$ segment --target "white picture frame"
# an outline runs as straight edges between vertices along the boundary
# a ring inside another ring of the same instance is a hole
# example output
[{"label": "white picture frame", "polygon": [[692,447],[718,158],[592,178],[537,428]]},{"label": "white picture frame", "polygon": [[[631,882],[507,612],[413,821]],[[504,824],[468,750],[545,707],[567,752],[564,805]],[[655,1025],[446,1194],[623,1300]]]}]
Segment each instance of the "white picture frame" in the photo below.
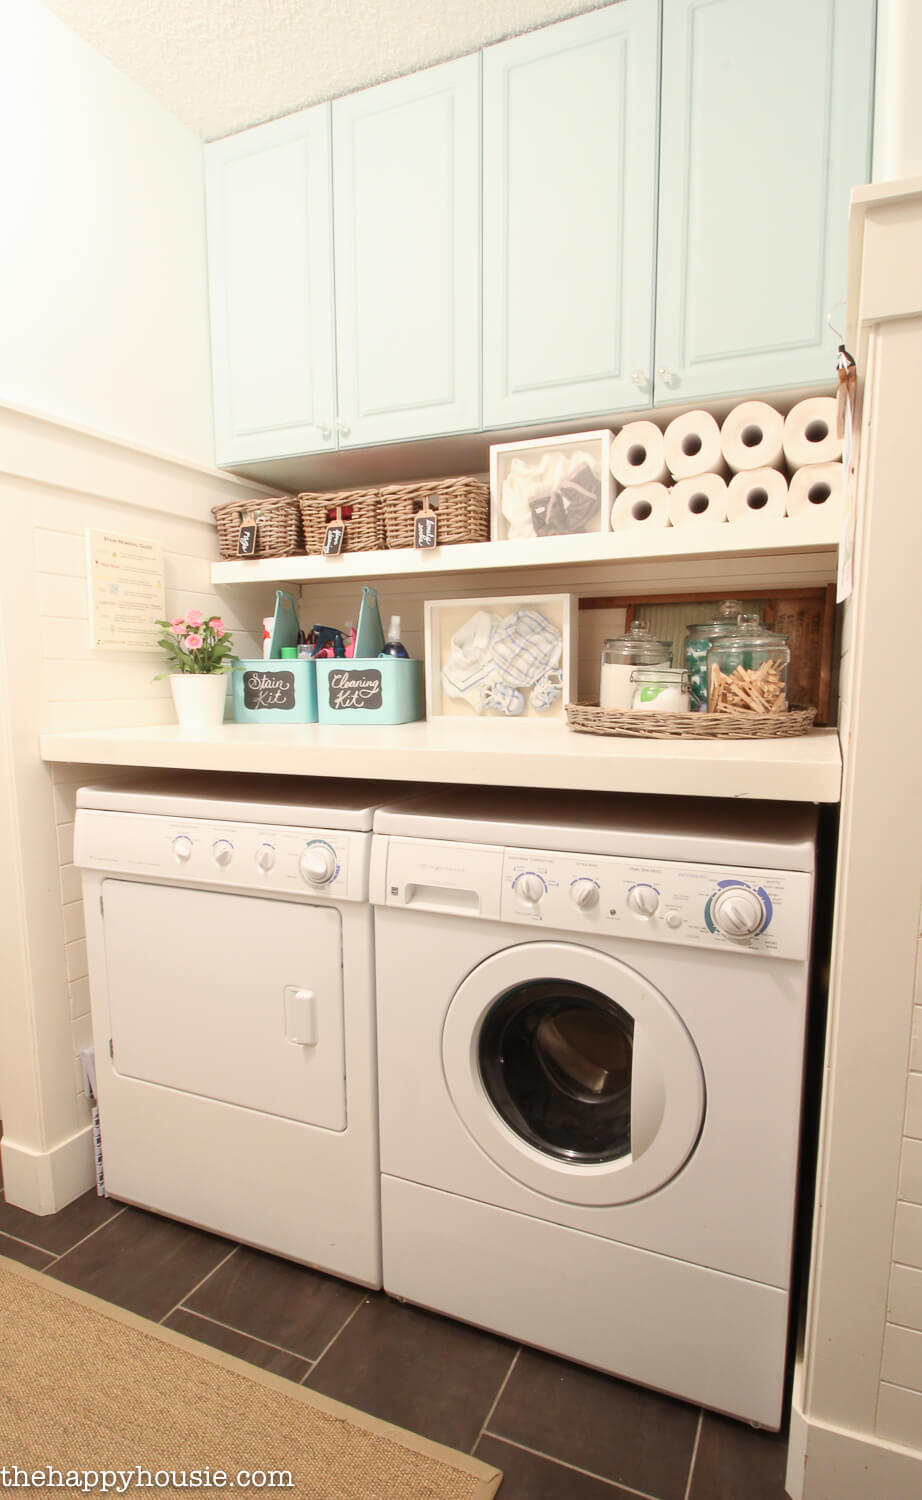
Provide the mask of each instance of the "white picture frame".
[{"label": "white picture frame", "polygon": [[[571,594],[527,594],[523,595],[425,601],[425,681],[427,718],[489,721],[514,719],[519,722],[566,723],[565,705],[573,700],[576,681],[576,604]],[[541,625],[530,632],[525,622],[513,618],[524,613],[537,616],[560,637],[559,663],[546,669],[541,664],[554,649]],[[463,649],[464,669],[458,673],[459,649],[454,639],[460,630],[468,638]],[[467,688],[467,696],[454,696],[443,673],[454,670],[453,686]],[[523,649],[523,641],[534,634],[534,648]],[[481,616],[490,617],[494,623],[490,633]],[[544,706],[540,704],[558,688],[560,693]],[[524,680],[533,669],[537,674],[530,685]],[[500,638],[495,637],[496,621],[502,629]],[[525,700],[520,708],[515,693]]]},{"label": "white picture frame", "polygon": [[[600,430],[490,446],[491,538],[496,541],[525,540],[537,537],[553,540],[569,534],[608,532],[615,486],[610,467],[610,453],[614,435],[611,430]],[[587,516],[582,518],[580,500],[585,491],[581,473],[587,461],[600,485],[599,509],[591,508]]]}]

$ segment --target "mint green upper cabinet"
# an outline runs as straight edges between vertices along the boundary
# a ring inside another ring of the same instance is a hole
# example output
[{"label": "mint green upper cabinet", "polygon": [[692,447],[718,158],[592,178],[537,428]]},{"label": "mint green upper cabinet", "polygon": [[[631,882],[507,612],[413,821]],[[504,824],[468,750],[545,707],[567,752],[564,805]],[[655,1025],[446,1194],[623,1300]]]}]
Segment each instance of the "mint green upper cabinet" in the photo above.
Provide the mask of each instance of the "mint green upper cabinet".
[{"label": "mint green upper cabinet", "polygon": [[339,442],[341,447],[420,437],[477,428],[480,422],[480,60],[476,54],[339,99],[333,103],[333,138]]},{"label": "mint green upper cabinet", "polygon": [[323,105],[208,145],[205,155],[217,462],[227,464],[335,447],[335,363],[333,335],[332,215],[330,185],[330,108]]},{"label": "mint green upper cabinet", "polygon": [[663,0],[662,112],[659,201],[655,400],[662,403],[832,379],[837,341],[825,318],[836,307],[843,328],[848,206],[851,186],[867,181],[870,159],[871,88],[874,50],[874,0]]},{"label": "mint green upper cabinet", "polygon": [[649,406],[652,351],[659,11],[656,0],[624,0],[619,4],[503,42],[484,50],[484,426],[499,426]]}]

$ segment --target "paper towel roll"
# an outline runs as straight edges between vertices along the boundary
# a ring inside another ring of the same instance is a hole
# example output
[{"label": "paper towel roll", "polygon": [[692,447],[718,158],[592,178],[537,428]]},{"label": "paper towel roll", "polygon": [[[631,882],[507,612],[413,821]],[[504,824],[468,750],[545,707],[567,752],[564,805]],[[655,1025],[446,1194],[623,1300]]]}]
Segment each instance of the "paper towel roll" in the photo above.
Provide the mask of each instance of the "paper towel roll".
[{"label": "paper towel roll", "polygon": [[614,438],[610,451],[610,470],[621,486],[635,486],[661,481],[667,477],[667,468],[664,455],[664,440],[662,431],[655,423],[648,421],[637,421],[625,425]]},{"label": "paper towel roll", "polygon": [[725,471],[720,442],[720,428],[713,416],[705,411],[691,411],[676,418],[667,426],[664,436],[664,453],[668,468],[674,478],[679,480],[711,471],[721,473]]},{"label": "paper towel roll", "polygon": [[734,471],[743,471],[782,464],[783,456],[784,419],[776,409],[764,402],[752,401],[743,403],[731,410],[721,427],[721,448],[724,458]]},{"label": "paper towel roll", "polygon": [[749,521],[757,523],[763,519],[784,517],[788,488],[786,478],[779,470],[767,467],[736,473],[727,485],[727,520],[735,524]]},{"label": "paper towel roll", "polygon": [[807,465],[798,469],[792,477],[789,487],[786,508],[787,515],[795,520],[818,512],[842,514],[843,468],[840,461],[821,464]]},{"label": "paper towel roll", "polygon": [[679,480],[670,492],[669,511],[671,522],[674,526],[707,523],[713,524],[725,522],[727,517],[727,483],[721,475],[714,473],[703,473],[696,476]]},{"label": "paper towel roll", "polygon": [[842,457],[842,440],[836,436],[836,400],[832,397],[819,397],[804,400],[796,404],[784,420],[783,444],[785,457],[792,470],[803,466],[830,462]]},{"label": "paper towel roll", "polygon": [[660,481],[646,484],[626,487],[618,495],[613,505],[611,515],[611,530],[616,531],[640,527],[659,528],[670,525],[669,510],[669,491]]}]

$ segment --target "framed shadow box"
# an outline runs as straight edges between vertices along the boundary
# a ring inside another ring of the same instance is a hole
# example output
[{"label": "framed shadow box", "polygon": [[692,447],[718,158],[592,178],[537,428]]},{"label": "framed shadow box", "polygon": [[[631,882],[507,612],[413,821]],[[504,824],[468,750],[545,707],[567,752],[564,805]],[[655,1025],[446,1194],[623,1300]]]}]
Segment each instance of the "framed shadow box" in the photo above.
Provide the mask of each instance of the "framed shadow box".
[{"label": "framed shadow box", "polygon": [[575,685],[575,603],[569,594],[532,595],[425,602],[427,718],[510,719],[565,723],[565,706]]}]

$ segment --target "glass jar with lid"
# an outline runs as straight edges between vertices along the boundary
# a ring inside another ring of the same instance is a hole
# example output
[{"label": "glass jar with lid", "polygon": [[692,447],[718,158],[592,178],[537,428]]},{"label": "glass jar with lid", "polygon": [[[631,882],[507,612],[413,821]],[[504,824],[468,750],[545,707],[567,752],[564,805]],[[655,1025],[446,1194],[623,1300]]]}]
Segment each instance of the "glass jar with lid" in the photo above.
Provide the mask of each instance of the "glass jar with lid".
[{"label": "glass jar with lid", "polygon": [[602,709],[626,710],[632,707],[633,687],[631,674],[635,667],[663,664],[671,667],[672,657],[671,642],[660,640],[640,621],[635,621],[624,635],[605,640],[601,657],[600,705]]},{"label": "glass jar with lid", "polygon": [[708,706],[711,712],[768,714],[786,711],[788,705],[788,682],[791,652],[785,635],[769,631],[755,614],[742,615],[735,630],[713,639],[707,654]]},{"label": "glass jar with lid", "polygon": [[730,599],[724,601],[718,606],[713,618],[690,624],[686,627],[685,665],[689,675],[690,697],[690,707],[692,711],[706,711],[708,706],[707,655],[711,642],[715,637],[729,633],[736,628],[740,615],[744,613],[746,607],[742,601]]},{"label": "glass jar with lid", "polygon": [[632,668],[632,709],[641,711],[685,713],[689,711],[689,684],[686,669],[663,666]]}]

